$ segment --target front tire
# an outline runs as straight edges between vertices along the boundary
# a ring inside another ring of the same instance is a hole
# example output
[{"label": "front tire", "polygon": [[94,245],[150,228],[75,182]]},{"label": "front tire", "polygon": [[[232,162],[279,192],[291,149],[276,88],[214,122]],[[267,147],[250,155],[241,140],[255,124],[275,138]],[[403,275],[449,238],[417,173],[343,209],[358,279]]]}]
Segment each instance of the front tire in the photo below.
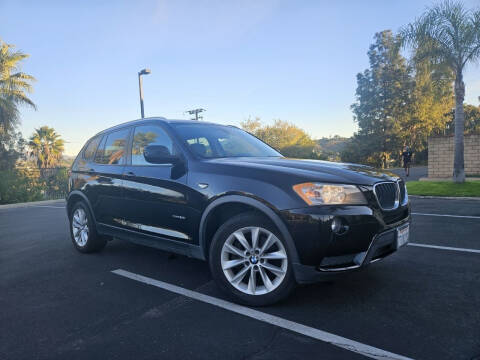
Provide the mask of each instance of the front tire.
[{"label": "front tire", "polygon": [[84,202],[80,201],[73,206],[70,215],[70,231],[72,242],[77,250],[83,253],[90,253],[100,251],[105,247],[107,240],[98,234],[95,229],[93,218],[88,207]]},{"label": "front tire", "polygon": [[277,302],[288,296],[295,286],[295,282],[289,255],[285,241],[273,224],[263,217],[252,213],[244,213],[236,216],[224,223],[217,231],[213,239],[210,249],[210,267],[213,277],[222,290],[239,302],[250,306],[263,306]]}]

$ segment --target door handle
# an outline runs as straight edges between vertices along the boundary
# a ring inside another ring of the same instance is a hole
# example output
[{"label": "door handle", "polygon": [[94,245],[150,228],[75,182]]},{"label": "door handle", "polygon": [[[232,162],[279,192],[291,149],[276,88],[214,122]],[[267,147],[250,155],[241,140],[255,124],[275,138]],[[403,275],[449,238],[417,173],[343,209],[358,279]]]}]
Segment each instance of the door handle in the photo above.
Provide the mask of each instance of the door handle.
[{"label": "door handle", "polygon": [[112,178],[104,176],[101,176],[97,179],[98,183],[104,184],[102,183],[109,184],[113,183]]},{"label": "door handle", "polygon": [[126,174],[126,175],[131,176],[135,176],[135,173],[131,171],[128,171]]}]

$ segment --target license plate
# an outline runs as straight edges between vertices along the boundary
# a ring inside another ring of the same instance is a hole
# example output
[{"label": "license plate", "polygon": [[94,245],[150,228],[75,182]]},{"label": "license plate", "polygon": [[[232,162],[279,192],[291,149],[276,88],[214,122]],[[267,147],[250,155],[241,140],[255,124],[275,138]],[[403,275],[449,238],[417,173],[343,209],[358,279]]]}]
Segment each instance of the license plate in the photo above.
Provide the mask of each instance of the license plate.
[{"label": "license plate", "polygon": [[409,239],[409,224],[407,224],[407,225],[397,229],[397,248],[399,248],[407,243]]}]

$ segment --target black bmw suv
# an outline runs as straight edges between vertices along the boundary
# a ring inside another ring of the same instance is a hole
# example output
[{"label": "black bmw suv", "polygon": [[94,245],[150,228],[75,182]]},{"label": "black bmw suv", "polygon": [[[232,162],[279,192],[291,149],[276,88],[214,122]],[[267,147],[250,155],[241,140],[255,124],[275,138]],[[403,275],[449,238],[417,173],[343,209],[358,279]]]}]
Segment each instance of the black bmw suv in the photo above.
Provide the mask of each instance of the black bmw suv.
[{"label": "black bmw suv", "polygon": [[73,244],[81,252],[87,253],[102,250],[109,239],[118,238],[208,261],[212,275],[219,286],[239,302],[256,306],[270,304],[287,296],[297,284],[317,281],[338,273],[360,268],[390,255],[408,241],[410,210],[405,183],[395,175],[359,165],[287,158],[252,135],[235,127],[195,121],[148,118],[119,125],[98,133],[87,142],[72,165],[67,207]]}]

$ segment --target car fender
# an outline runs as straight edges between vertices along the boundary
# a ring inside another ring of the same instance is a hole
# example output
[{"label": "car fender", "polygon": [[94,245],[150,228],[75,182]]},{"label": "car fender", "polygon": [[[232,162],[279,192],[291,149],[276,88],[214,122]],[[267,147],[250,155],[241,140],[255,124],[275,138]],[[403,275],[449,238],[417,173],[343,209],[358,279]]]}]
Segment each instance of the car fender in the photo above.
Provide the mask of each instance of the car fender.
[{"label": "car fender", "polygon": [[69,203],[72,196],[76,195],[80,196],[87,205],[93,218],[96,224],[96,220],[95,215],[92,208],[89,200],[87,196],[82,192],[78,190],[72,190],[68,195],[66,199],[67,205],[66,209],[67,211],[67,216],[69,216],[68,211],[69,213]]},{"label": "car fender", "polygon": [[199,244],[205,260],[208,256],[208,250],[206,246],[208,242],[206,238],[206,224],[210,213],[218,206],[227,203],[242,203],[253,207],[264,214],[271,220],[280,232],[286,242],[287,247],[290,254],[292,263],[298,263],[299,259],[297,251],[293,240],[285,224],[274,210],[266,204],[258,200],[251,197],[239,195],[225,195],[216,199],[209,204],[204,211],[200,220],[199,237]]}]

